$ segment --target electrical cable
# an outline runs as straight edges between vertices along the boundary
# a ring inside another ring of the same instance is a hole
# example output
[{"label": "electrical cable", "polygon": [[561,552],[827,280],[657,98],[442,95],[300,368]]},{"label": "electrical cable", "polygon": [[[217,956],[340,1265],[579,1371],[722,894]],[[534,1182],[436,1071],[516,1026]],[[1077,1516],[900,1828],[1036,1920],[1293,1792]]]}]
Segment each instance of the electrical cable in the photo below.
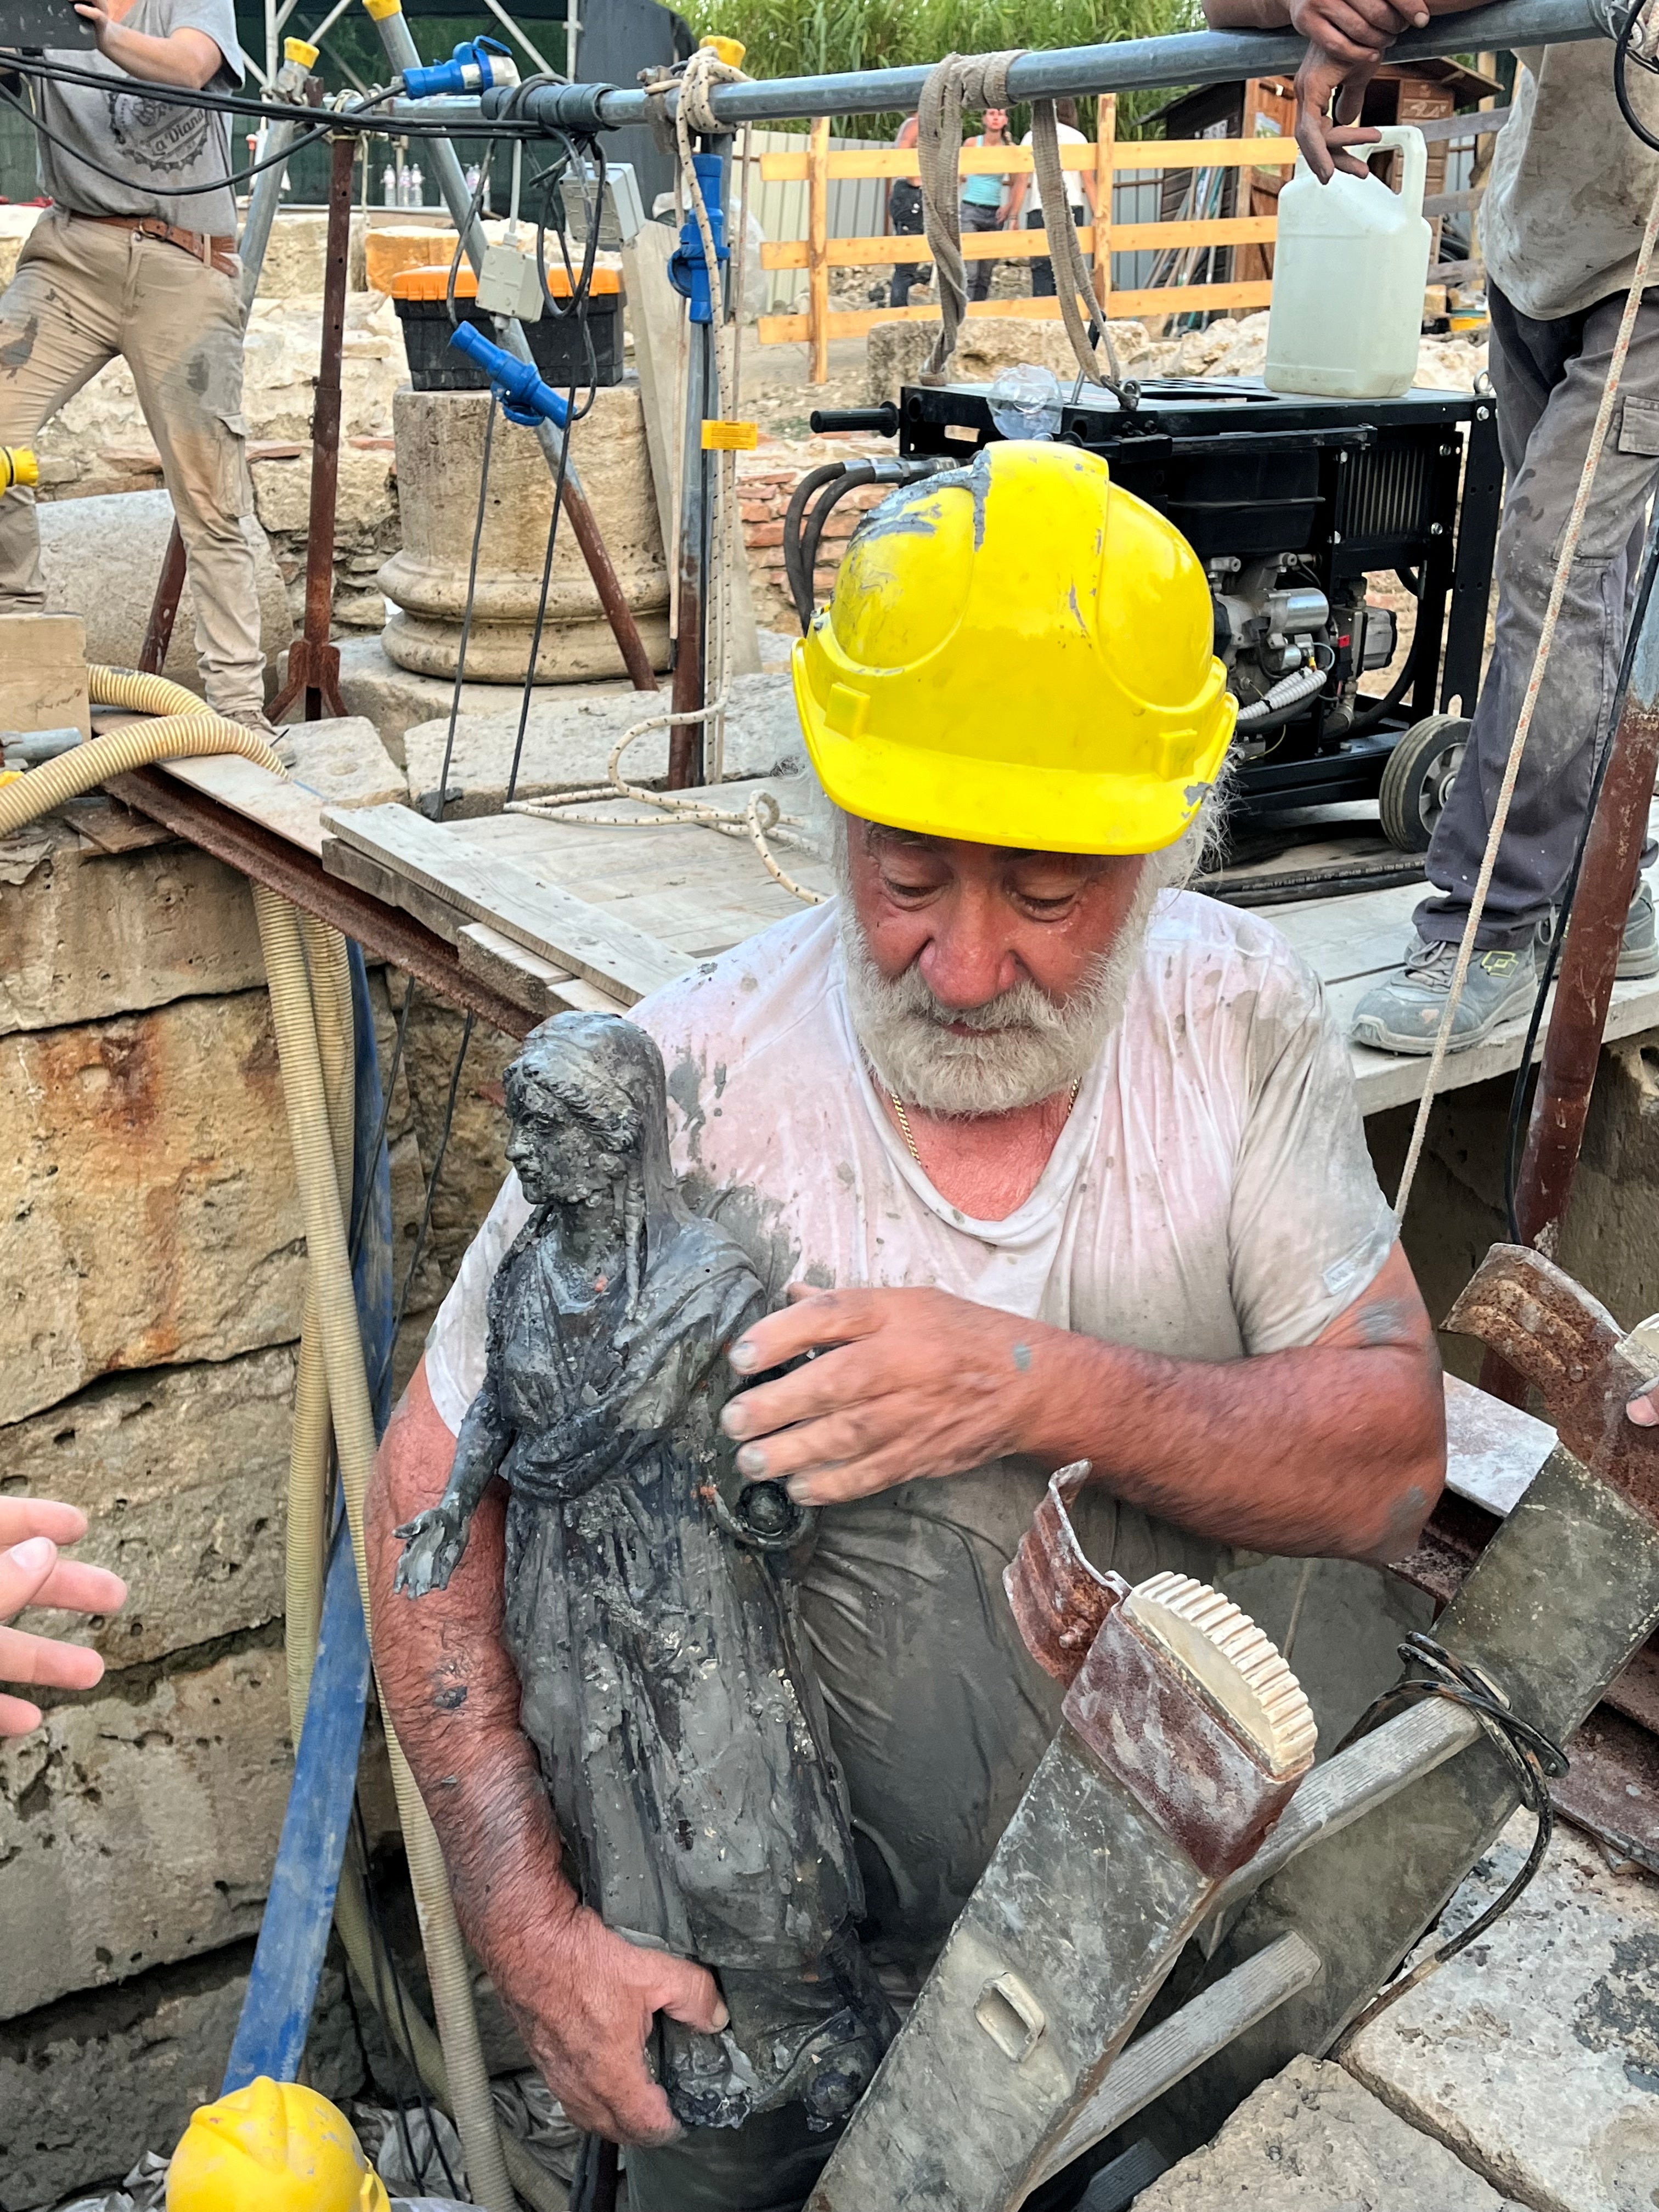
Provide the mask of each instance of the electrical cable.
[{"label": "electrical cable", "polygon": [[538,127],[515,110],[491,118],[468,116],[459,135],[453,118],[440,116],[374,116],[370,111],[401,96],[401,84],[369,89],[349,106],[313,108],[305,103],[262,100],[246,94],[185,87],[135,76],[124,70],[113,79],[107,71],[93,71],[27,55],[8,55],[0,63],[3,74],[66,83],[106,93],[125,82],[142,88],[145,96],[159,103],[204,108],[253,119],[293,121],[316,115],[326,130],[362,128],[371,135],[450,139],[458,135],[516,141],[544,135]]},{"label": "electrical cable", "polygon": [[804,635],[810,627],[815,608],[811,574],[802,571],[800,542],[803,515],[811,499],[821,487],[843,476],[850,464],[838,460],[819,465],[804,475],[794,489],[785,516],[783,545],[786,577]]},{"label": "electrical cable", "polygon": [[1520,1869],[1498,1896],[1463,1929],[1439,1944],[1415,1966],[1378,1992],[1345,2033],[1345,2045],[1391,2005],[1476,1940],[1513,1905],[1539,1870],[1553,1833],[1555,1810],[1547,1784],[1565,1775],[1570,1765],[1565,1752],[1540,1730],[1515,1713],[1492,1682],[1426,1634],[1414,1631],[1397,1648],[1403,1662],[1425,1668],[1425,1675],[1407,1678],[1378,1698],[1345,1738],[1343,1747],[1361,1737],[1398,1709],[1432,1698],[1443,1698],[1472,1713],[1513,1772],[1522,1804],[1537,1821],[1534,1843]]},{"label": "electrical cable", "polygon": [[1634,135],[1648,148],[1659,153],[1659,139],[1638,117],[1629,94],[1627,71],[1632,58],[1637,66],[1654,76],[1659,76],[1659,63],[1651,53],[1633,50],[1637,32],[1641,28],[1644,9],[1641,4],[1631,5],[1615,41],[1613,65],[1613,81],[1615,95],[1623,118]]},{"label": "electrical cable", "polygon": [[493,389],[485,426],[478,500],[470,555],[466,596],[441,775],[435,794],[428,794],[421,810],[436,822],[443,821],[448,797],[448,775],[453,757],[471,628],[474,616],[477,573],[483,531],[486,516],[495,428],[499,411],[499,401]]}]

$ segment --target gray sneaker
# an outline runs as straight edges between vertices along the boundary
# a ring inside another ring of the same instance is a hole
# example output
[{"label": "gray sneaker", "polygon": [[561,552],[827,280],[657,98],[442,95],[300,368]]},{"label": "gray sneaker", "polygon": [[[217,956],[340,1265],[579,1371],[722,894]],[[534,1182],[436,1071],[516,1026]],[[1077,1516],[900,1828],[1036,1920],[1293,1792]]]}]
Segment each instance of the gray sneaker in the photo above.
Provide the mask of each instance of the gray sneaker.
[{"label": "gray sneaker", "polygon": [[1615,975],[1620,980],[1647,978],[1659,973],[1659,936],[1656,933],[1654,895],[1645,878],[1640,878],[1627,916]]},{"label": "gray sneaker", "polygon": [[[1458,951],[1455,942],[1426,942],[1417,937],[1407,954],[1403,969],[1367,992],[1354,1012],[1351,1033],[1353,1042],[1398,1054],[1427,1054],[1432,1051],[1449,994]],[[1483,1041],[1504,1020],[1530,1010],[1540,979],[1535,951],[1531,943],[1520,949],[1478,951],[1471,961],[1449,1040],[1449,1050],[1459,1051]]]}]

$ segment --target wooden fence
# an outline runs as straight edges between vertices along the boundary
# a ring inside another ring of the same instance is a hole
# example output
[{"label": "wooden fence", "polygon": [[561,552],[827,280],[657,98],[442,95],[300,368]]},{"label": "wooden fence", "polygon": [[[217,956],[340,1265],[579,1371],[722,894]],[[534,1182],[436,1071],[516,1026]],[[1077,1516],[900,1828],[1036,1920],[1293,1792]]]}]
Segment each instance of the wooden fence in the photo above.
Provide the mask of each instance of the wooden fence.
[{"label": "wooden fence", "polygon": [[[766,152],[759,161],[763,182],[805,181],[807,236],[799,240],[768,241],[761,252],[767,270],[805,270],[809,276],[806,312],[762,316],[757,331],[761,343],[806,343],[811,349],[811,380],[826,381],[830,338],[859,337],[886,321],[937,321],[938,305],[840,311],[830,307],[829,271],[836,267],[886,267],[928,261],[925,240],[910,234],[831,239],[827,231],[831,179],[917,178],[915,151],[891,149],[831,151],[828,122],[820,119],[798,152]],[[1139,222],[1096,222],[1079,227],[1079,238],[1093,266],[1096,295],[1107,313],[1120,316],[1265,307],[1271,298],[1271,280],[1168,285],[1115,292],[1111,279],[1112,253],[1272,244],[1277,226],[1273,215]],[[1102,100],[1098,143],[1060,146],[1062,167],[1094,175],[1097,205],[1109,210],[1116,173],[1235,167],[1284,168],[1297,157],[1294,141],[1271,137],[1117,142],[1110,100]],[[1014,261],[1043,257],[1048,250],[1043,229],[970,233],[961,240],[965,260]],[[962,173],[1026,174],[1033,167],[1029,149],[963,147]],[[969,303],[969,317],[1060,319],[1057,298],[1024,298]]]}]

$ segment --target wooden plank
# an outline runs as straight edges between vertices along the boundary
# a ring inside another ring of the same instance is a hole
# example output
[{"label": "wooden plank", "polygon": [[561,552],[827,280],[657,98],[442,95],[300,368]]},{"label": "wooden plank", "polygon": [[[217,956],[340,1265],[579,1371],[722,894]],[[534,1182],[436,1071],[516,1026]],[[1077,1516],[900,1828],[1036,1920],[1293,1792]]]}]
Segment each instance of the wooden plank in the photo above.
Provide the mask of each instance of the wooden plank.
[{"label": "wooden plank", "polygon": [[471,923],[461,927],[456,943],[462,974],[475,977],[540,1019],[567,1011],[626,1012],[625,1002],[532,952],[486,924]]},{"label": "wooden plank", "polygon": [[1097,100],[1097,133],[1095,168],[1096,219],[1092,238],[1094,288],[1097,304],[1107,313],[1112,286],[1112,261],[1114,220],[1112,161],[1115,139],[1116,94],[1104,94]]},{"label": "wooden plank", "polygon": [[459,908],[368,854],[343,843],[336,836],[325,834],[320,857],[325,872],[369,894],[387,907],[406,913],[447,944],[456,944],[465,919]]},{"label": "wooden plank", "polygon": [[[1266,216],[1152,222],[1114,227],[1111,234],[1113,251],[1204,246],[1211,245],[1273,243],[1276,234],[1276,216]],[[828,267],[852,267],[931,260],[925,246],[910,235],[827,239],[823,257]],[[967,234],[961,243],[964,260],[1012,260],[1045,257],[1049,250],[1047,234],[1041,230]],[[811,249],[808,240],[765,241],[761,252],[762,266],[769,270],[811,268]],[[1096,234],[1092,225],[1079,226],[1078,238],[1085,255],[1095,252]]]},{"label": "wooden plank", "polygon": [[458,908],[469,920],[484,922],[530,950],[613,993],[627,1005],[674,979],[691,964],[688,959],[626,921],[536,879],[506,860],[483,861],[459,836],[405,807],[389,805],[325,813],[325,826],[345,843]]},{"label": "wooden plank", "polygon": [[157,763],[171,777],[308,853],[314,859],[320,858],[323,837],[322,813],[325,802],[306,787],[285,779],[239,754],[222,754]]},{"label": "wooden plank", "polygon": [[[1178,286],[1113,294],[1113,314],[1119,319],[1145,314],[1268,307],[1272,299],[1271,280],[1235,283]],[[938,307],[916,306],[902,308],[830,313],[827,321],[830,338],[860,337],[882,324],[898,321],[938,322]],[[1015,299],[969,302],[969,319],[1060,320],[1058,299]],[[809,318],[799,314],[763,316],[758,321],[758,341],[763,344],[806,342],[810,336]]]},{"label": "wooden plank", "polygon": [[811,331],[809,380],[814,386],[821,386],[828,380],[829,317],[829,283],[826,260],[828,199],[829,119],[822,117],[814,122],[809,138],[808,234],[805,250],[809,272],[809,319]]},{"label": "wooden plank", "polygon": [[[1116,140],[1110,154],[1114,171],[1251,166],[1291,167],[1298,156],[1294,141],[1270,137],[1256,139],[1168,141]],[[830,151],[827,173],[830,179],[920,177],[914,151],[892,149]],[[1030,149],[963,146],[959,173],[1024,174],[1033,170]],[[809,177],[809,157],[805,149],[799,153],[767,153],[759,156],[763,181],[803,181]],[[1060,148],[1061,167],[1066,170],[1094,170],[1098,159],[1094,145],[1066,143]]]},{"label": "wooden plank", "polygon": [[1103,2081],[1042,2161],[1039,2179],[1046,2181],[1117,2129],[1320,1976],[1323,1970],[1320,1954],[1293,1930],[1288,1931],[1131,2043],[1109,2067]]}]

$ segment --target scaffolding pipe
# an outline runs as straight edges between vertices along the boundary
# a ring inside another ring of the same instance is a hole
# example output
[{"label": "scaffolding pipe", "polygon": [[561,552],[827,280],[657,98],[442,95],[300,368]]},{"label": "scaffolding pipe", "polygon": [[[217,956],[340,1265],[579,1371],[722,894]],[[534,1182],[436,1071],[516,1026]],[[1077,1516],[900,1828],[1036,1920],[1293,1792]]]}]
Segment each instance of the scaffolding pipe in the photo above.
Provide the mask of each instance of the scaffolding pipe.
[{"label": "scaffolding pipe", "polygon": [[[1010,105],[1042,97],[1085,96],[1152,88],[1200,85],[1295,73],[1307,44],[1296,33],[1203,33],[1024,53],[1011,65],[1007,83]],[[712,89],[711,108],[725,129],[790,118],[915,111],[930,70],[919,66],[718,85]],[[1605,37],[1588,0],[1500,0],[1498,4],[1435,20],[1425,30],[1407,32],[1389,51],[1390,64],[1479,50],[1502,50]],[[482,116],[492,120],[511,98],[515,112],[550,129],[588,132],[644,123],[659,102],[640,90],[594,84],[536,85],[511,94],[492,89],[479,100]]]}]

